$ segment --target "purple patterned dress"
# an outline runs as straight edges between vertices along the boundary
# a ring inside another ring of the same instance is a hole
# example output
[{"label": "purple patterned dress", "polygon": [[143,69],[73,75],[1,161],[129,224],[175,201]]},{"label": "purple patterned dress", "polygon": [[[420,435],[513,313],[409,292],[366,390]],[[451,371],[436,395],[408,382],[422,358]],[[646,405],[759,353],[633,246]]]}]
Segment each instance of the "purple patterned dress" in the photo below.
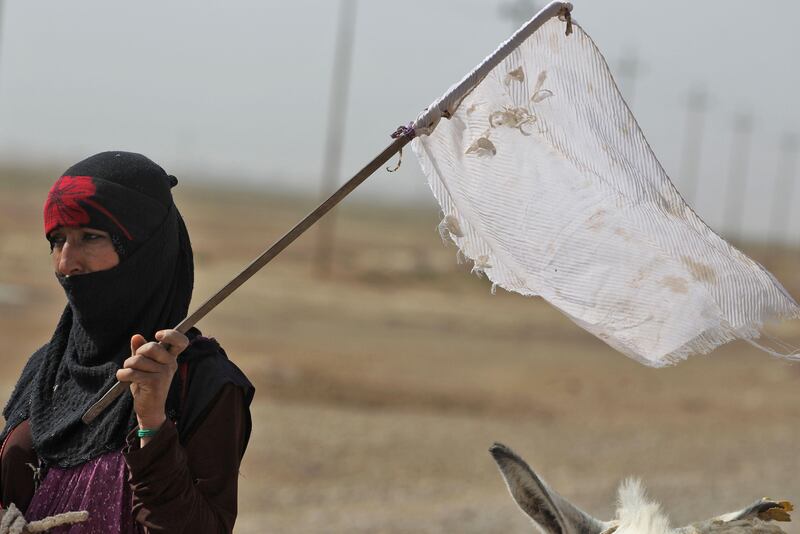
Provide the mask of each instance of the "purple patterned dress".
[{"label": "purple patterned dress", "polygon": [[128,469],[122,452],[109,452],[78,466],[66,468],[50,467],[42,484],[34,495],[25,515],[29,522],[60,513],[85,510],[89,512],[89,518],[86,522],[54,529],[48,532],[55,534],[139,534],[145,532],[131,517],[132,495],[128,480]]}]

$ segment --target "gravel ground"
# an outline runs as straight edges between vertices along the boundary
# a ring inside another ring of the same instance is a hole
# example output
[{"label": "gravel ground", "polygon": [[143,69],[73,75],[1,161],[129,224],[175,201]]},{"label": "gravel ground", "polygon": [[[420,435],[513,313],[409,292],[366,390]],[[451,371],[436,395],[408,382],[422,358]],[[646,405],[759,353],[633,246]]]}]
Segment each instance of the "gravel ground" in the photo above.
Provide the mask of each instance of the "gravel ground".
[{"label": "gravel ground", "polygon": [[[313,275],[314,236],[302,239],[199,325],[205,333],[218,337],[257,386],[253,436],[241,470],[239,533],[522,533],[535,531],[511,500],[486,449],[499,440],[518,451],[551,485],[583,508],[603,518],[612,516],[616,485],[625,477],[637,475],[678,524],[737,509],[763,496],[799,501],[800,367],[762,354],[742,342],[665,370],[647,369],[604,346],[543,302],[506,294],[490,295],[487,281],[469,276],[467,267],[455,265],[455,249],[443,247],[437,235],[435,210],[367,210],[351,205],[338,214],[335,270],[327,279]],[[38,219],[47,184],[35,182],[0,186],[0,335],[8,342],[0,373],[0,393],[6,397],[27,355],[49,338],[64,301],[52,276]],[[304,214],[311,202],[187,188],[179,199],[195,241],[198,303]],[[754,249],[797,296],[797,251]],[[800,331],[795,324],[775,331],[800,346]]]}]

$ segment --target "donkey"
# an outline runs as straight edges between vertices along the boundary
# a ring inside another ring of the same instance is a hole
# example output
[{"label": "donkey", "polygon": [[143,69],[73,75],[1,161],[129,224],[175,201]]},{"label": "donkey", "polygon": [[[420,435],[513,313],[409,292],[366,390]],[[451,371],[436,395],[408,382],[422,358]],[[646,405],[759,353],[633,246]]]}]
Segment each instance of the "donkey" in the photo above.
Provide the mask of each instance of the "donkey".
[{"label": "donkey", "polygon": [[512,496],[521,509],[533,520],[543,534],[786,534],[772,521],[790,521],[791,504],[787,501],[760,500],[741,510],[679,528],[673,528],[657,503],[648,500],[639,480],[627,480],[620,486],[616,519],[609,521],[601,521],[587,514],[550,489],[525,462],[509,448],[496,442],[489,450],[498,465]]}]

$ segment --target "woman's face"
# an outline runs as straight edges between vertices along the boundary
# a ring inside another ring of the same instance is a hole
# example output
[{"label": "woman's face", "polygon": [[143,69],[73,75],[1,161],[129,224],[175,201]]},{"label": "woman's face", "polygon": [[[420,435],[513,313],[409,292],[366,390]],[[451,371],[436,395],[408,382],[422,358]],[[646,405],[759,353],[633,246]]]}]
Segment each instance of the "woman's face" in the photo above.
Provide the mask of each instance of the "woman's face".
[{"label": "woman's face", "polygon": [[59,274],[66,276],[73,276],[111,269],[119,264],[119,258],[115,250],[109,234],[101,230],[85,227],[59,227],[51,232],[48,237],[52,245],[52,258],[55,271]]}]

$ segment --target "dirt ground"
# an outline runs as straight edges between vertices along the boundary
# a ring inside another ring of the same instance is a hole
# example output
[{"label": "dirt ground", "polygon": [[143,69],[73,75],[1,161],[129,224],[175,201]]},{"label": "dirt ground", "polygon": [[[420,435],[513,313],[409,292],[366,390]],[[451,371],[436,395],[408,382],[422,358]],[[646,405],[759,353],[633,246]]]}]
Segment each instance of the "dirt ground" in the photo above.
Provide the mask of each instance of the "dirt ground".
[{"label": "dirt ground", "polygon": [[[252,440],[242,466],[237,533],[523,533],[535,531],[510,498],[487,450],[494,440],[508,444],[528,460],[550,484],[590,512],[607,519],[612,515],[616,486],[625,476],[638,475],[678,524],[737,509],[763,496],[800,501],[800,393],[800,367],[759,352],[740,342],[671,368],[654,371],[635,363],[584,332],[544,302],[505,293],[490,294],[488,281],[476,278],[438,238],[436,209],[366,208],[349,201],[336,214],[334,271],[325,278],[314,273],[315,232],[299,240],[200,324],[202,331],[219,339],[257,387]],[[50,335],[65,301],[52,273],[39,219],[48,181],[6,170],[0,181],[0,332],[7,345],[0,367],[0,396],[4,403],[26,357]],[[176,193],[194,241],[197,279],[196,306],[312,208],[315,202],[246,192],[222,192],[184,185]],[[748,250],[777,275],[795,296],[800,295],[799,252],[759,247]],[[800,327],[780,326],[781,336],[800,345]],[[786,532],[800,533],[792,523]]]}]

